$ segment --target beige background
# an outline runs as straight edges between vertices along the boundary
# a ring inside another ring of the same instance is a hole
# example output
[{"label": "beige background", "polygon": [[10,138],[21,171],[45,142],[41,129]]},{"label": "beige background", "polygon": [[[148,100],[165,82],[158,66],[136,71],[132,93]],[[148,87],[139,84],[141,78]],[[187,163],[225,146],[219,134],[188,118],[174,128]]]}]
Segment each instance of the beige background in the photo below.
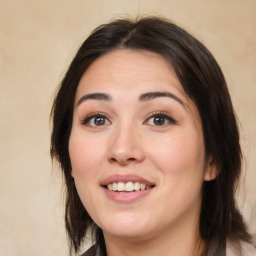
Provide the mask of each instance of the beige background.
[{"label": "beige background", "polygon": [[[236,110],[241,124],[242,142],[246,158],[246,171],[245,188],[246,196],[245,200],[240,200],[242,208],[253,232],[256,232],[256,209],[252,210],[256,205],[256,135],[256,69],[256,0],[177,1],[167,0],[113,0],[75,1],[46,0],[42,1],[26,0],[0,0],[0,164],[0,255],[13,256],[40,256],[67,255],[67,249],[63,220],[61,177],[56,166],[52,166],[49,154],[49,146],[50,128],[49,115],[54,92],[75,52],[82,41],[94,27],[118,15],[159,14],[171,19],[189,31],[203,42],[211,50],[225,73]],[[254,215],[254,220],[250,217]]]}]

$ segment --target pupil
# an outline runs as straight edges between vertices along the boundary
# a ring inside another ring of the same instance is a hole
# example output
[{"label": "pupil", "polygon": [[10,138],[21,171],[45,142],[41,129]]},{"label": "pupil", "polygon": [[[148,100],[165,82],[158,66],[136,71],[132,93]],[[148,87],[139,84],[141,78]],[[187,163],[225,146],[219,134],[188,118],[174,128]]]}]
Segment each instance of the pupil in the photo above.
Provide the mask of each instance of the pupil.
[{"label": "pupil", "polygon": [[103,117],[99,117],[95,119],[95,125],[104,125],[105,122]]},{"label": "pupil", "polygon": [[157,125],[162,125],[164,122],[164,118],[160,117],[155,117],[154,119],[154,123]]}]

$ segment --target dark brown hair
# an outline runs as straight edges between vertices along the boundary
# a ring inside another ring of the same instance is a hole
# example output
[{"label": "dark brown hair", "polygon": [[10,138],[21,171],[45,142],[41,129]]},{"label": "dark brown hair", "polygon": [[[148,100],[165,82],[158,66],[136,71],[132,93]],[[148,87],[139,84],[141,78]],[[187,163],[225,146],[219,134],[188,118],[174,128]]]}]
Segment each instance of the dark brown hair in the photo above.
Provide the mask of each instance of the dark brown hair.
[{"label": "dark brown hair", "polygon": [[[113,50],[122,48],[151,51],[159,54],[168,60],[187,94],[195,103],[199,111],[202,122],[206,152],[207,156],[211,158],[220,171],[216,179],[203,184],[203,194],[199,228],[201,238],[205,241],[206,247],[214,240],[221,245],[225,244],[227,237],[233,241],[242,240],[249,241],[250,237],[247,232],[243,219],[238,209],[234,198],[241,171],[241,153],[238,128],[234,112],[225,79],[219,66],[211,54],[202,43],[176,25],[167,20],[154,17],[148,17],[135,20],[122,19],[113,21],[97,28],[84,42],[78,51],[65,75],[56,95],[52,109],[53,125],[51,139],[51,156],[59,162],[65,178],[66,194],[65,223],[70,243],[70,250],[78,251],[88,228],[96,226],[81,203],[71,173],[71,166],[68,147],[72,123],[73,108],[75,95],[78,84],[82,76],[91,63],[101,56]],[[100,228],[96,228],[96,239],[102,239],[102,232]]]}]

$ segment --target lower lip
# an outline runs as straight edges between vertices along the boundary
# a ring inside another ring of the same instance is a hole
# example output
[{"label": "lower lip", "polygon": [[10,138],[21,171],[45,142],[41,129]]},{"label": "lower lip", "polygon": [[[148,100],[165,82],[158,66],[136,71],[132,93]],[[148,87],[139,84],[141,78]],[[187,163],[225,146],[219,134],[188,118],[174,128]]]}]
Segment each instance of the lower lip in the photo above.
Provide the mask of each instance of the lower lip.
[{"label": "lower lip", "polygon": [[145,190],[141,190],[130,192],[124,192],[112,191],[105,188],[103,188],[108,198],[112,200],[113,201],[121,203],[131,203],[136,201],[145,197],[151,192],[153,188],[152,188]]}]

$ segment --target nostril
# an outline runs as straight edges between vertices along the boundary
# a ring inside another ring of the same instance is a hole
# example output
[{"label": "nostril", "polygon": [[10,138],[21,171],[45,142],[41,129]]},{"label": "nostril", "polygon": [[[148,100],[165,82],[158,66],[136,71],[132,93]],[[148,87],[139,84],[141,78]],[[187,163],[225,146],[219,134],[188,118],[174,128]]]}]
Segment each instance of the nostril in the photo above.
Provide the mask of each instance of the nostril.
[{"label": "nostril", "polygon": [[115,158],[111,158],[110,161],[113,162],[117,162],[117,161]]},{"label": "nostril", "polygon": [[127,161],[132,162],[130,161],[135,161],[137,159],[133,158],[128,158]]},{"label": "nostril", "polygon": [[112,157],[111,159],[110,157],[110,162],[114,163],[118,163],[122,165],[125,165],[129,163],[137,161],[135,160],[137,159],[132,157],[130,158],[118,158]]}]

